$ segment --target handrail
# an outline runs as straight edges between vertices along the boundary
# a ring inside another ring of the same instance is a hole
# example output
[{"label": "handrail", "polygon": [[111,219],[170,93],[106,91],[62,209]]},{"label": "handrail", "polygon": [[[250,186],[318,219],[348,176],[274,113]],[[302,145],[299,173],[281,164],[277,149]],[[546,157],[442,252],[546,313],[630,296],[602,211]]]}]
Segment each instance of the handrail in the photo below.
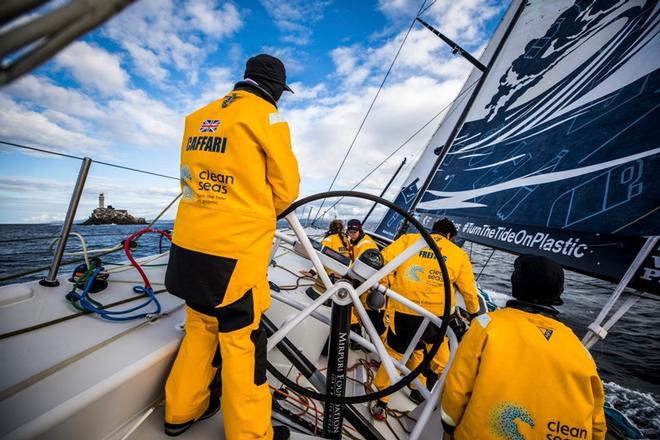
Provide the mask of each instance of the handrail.
[{"label": "handrail", "polygon": [[40,281],[41,286],[52,287],[58,286],[57,275],[64,251],[71,229],[88,173],[92,162],[91,158],[85,157],[82,161],[77,180],[73,191],[60,236],[60,239],[51,265],[47,277]]}]

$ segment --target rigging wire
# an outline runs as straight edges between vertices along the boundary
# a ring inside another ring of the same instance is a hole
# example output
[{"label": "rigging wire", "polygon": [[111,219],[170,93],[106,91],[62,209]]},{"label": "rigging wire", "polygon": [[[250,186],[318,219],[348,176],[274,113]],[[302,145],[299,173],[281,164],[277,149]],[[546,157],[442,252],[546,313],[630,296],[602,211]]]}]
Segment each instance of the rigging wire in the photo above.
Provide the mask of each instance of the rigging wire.
[{"label": "rigging wire", "polygon": [[[418,17],[426,4],[426,0],[423,0],[419,10],[413,19],[391,63],[374,97],[357,131],[329,187],[327,191],[331,191],[331,190],[335,183],[337,178],[347,159],[375,103],[403,47],[416,22],[416,18]],[[312,222],[312,227],[318,218],[325,201],[324,198],[316,216]]]},{"label": "rigging wire", "polygon": [[[446,105],[429,120],[411,135],[400,145],[392,152],[350,189],[352,191],[360,185],[386,162],[406,145],[432,122],[442,114],[446,110],[455,103],[475,86],[478,80],[475,80],[459,94],[456,98]],[[341,197],[331,206],[324,211],[320,216],[322,218],[339,203],[345,198]],[[318,212],[315,221],[319,216]]]},{"label": "rigging wire", "polygon": [[[28,146],[20,144],[0,140],[0,144],[22,149],[30,150],[58,156],[81,160],[86,159],[83,157],[77,156],[40,148]],[[111,167],[135,172],[179,181],[180,179],[176,177],[158,173],[139,169],[97,160],[92,160],[94,163]]]}]

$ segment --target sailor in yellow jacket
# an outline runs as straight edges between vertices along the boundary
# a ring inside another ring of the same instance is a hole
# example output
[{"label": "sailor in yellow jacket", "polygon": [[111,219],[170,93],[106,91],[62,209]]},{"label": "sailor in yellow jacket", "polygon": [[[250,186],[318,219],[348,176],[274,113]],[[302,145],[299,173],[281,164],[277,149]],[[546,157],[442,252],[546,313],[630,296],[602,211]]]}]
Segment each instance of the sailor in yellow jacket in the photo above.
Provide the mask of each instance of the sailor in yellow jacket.
[{"label": "sailor in yellow jacket", "polygon": [[[438,317],[444,312],[444,286],[441,270],[433,252],[427,246],[397,268],[388,278],[389,287],[393,290],[425,308]],[[451,294],[451,314],[455,308],[454,284],[458,287],[463,297],[468,313],[474,317],[479,310],[479,304],[472,266],[466,253],[450,240],[458,233],[451,220],[444,218],[435,222],[430,235],[441,251],[448,271]],[[389,325],[386,337],[386,348],[393,357],[401,359],[423,319],[418,313],[396,301],[388,300]],[[381,251],[386,264],[421,238],[419,233],[401,235],[401,237]],[[438,336],[438,328],[429,324],[417,348],[411,356],[407,366],[412,370],[423,360],[423,343],[429,349]],[[433,380],[441,373],[449,358],[449,349],[447,339],[445,339],[431,365],[431,372],[426,373]],[[388,400],[387,396],[377,402],[372,409],[372,416],[377,420],[384,420]],[[381,390],[390,384],[389,378],[383,366],[378,369],[373,384]],[[411,395],[412,400],[418,401],[422,399],[420,392],[414,389]],[[425,378],[420,377],[423,383]]]},{"label": "sailor in yellow jacket", "polygon": [[[361,222],[357,219],[352,219],[347,222],[347,234],[350,245],[350,258],[353,263],[366,251],[370,249],[378,250],[378,247],[374,239],[364,232]],[[361,335],[361,327],[359,318],[354,308],[351,317],[351,331]],[[379,321],[383,321],[379,311],[373,311],[367,308],[367,312],[377,329],[383,326]],[[368,302],[366,302],[367,294],[361,296],[361,303],[366,307]],[[350,344],[351,349],[358,349],[360,345],[353,343]]]},{"label": "sailor in yellow jacket", "polygon": [[374,239],[364,232],[361,222],[356,219],[350,219],[347,224],[347,235],[350,241],[350,252],[352,261],[356,261],[362,253],[369,249],[379,249]]},{"label": "sailor in yellow jacket", "polygon": [[558,311],[552,306],[561,304],[564,276],[561,266],[546,257],[524,255],[516,259],[511,280],[514,300],[508,302],[505,308],[475,319],[460,344],[453,364],[448,373],[441,401],[441,413],[446,440],[493,439],[604,440],[606,431],[603,387],[593,359],[570,329],[557,320]]},{"label": "sailor in yellow jacket", "polygon": [[277,109],[277,102],[283,91],[288,89],[284,65],[277,58],[263,54],[247,60],[244,80],[236,84],[233,91],[187,116],[181,148],[181,181],[182,195],[175,223],[165,286],[173,294],[186,300],[186,333],[166,384],[165,427],[167,435],[179,435],[197,421],[211,416],[219,407],[218,395],[211,395],[209,385],[216,372],[217,361],[221,359],[222,401],[225,435],[229,439],[257,439],[288,438],[288,430],[273,429],[271,425],[271,397],[266,379],[266,333],[260,325],[261,314],[271,304],[266,272],[276,224],[276,215],[288,207],[299,194],[299,175],[297,162],[291,148],[289,128]]},{"label": "sailor in yellow jacket", "polygon": [[[330,249],[340,254],[350,260],[350,244],[347,237],[344,234],[344,226],[342,221],[338,219],[334,219],[330,223],[321,244],[325,247]],[[301,275],[311,277],[316,276],[314,285],[309,287],[305,292],[310,298],[315,299],[325,292],[326,288],[322,280],[317,276],[316,272],[313,268],[308,271],[300,271]],[[330,270],[325,270],[333,281],[337,275]],[[332,301],[328,300],[325,305],[330,305]]]},{"label": "sailor in yellow jacket", "polygon": [[344,226],[341,220],[337,219],[331,220],[331,222],[323,240],[322,241],[322,245],[331,249],[345,256],[350,258],[350,244],[347,237],[343,233]]}]

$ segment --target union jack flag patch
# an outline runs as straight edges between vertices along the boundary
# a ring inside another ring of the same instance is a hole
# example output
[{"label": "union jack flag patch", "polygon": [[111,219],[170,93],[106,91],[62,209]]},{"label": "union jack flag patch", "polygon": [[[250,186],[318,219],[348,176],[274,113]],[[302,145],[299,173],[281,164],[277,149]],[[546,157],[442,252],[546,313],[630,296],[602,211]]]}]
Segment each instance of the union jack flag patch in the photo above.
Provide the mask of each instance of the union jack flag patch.
[{"label": "union jack flag patch", "polygon": [[204,133],[205,132],[216,132],[217,129],[220,123],[220,120],[207,120],[203,121],[200,128],[200,132]]}]

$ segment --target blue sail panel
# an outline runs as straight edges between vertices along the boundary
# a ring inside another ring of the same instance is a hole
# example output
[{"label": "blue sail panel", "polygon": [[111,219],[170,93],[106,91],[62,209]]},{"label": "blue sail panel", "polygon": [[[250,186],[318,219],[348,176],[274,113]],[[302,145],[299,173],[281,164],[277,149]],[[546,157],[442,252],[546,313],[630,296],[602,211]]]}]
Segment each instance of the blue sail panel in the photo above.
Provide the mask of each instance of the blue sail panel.
[{"label": "blue sail panel", "polygon": [[[447,216],[463,224],[462,235],[467,239],[519,253],[533,252],[555,258],[565,266],[601,278],[619,280],[649,235],[660,235],[660,101],[660,6],[657,1],[618,1],[593,0],[569,2],[529,2],[503,51],[493,66],[459,133],[418,204],[416,211],[429,222],[434,218]],[[649,256],[633,283],[651,292],[660,293],[660,259]],[[498,231],[511,229],[512,237],[535,237],[518,243],[489,236],[493,228]],[[577,253],[564,253],[564,245],[572,238],[571,245],[580,239]],[[547,233],[543,246],[535,240]],[[487,235],[472,232],[489,230]]]}]

